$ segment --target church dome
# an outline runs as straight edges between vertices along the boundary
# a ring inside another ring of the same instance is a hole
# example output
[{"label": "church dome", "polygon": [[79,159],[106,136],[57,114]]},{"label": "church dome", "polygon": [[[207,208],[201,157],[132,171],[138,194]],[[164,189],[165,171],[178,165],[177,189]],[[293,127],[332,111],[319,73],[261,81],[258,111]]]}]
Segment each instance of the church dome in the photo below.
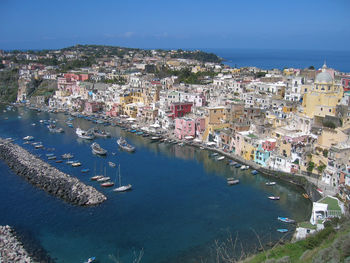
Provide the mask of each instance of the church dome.
[{"label": "church dome", "polygon": [[322,72],[316,75],[315,82],[318,83],[331,83],[333,82],[333,78],[332,78],[331,74],[325,71],[323,72]]},{"label": "church dome", "polygon": [[320,73],[316,75],[315,82],[318,83],[331,83],[333,82],[333,78],[329,72],[327,72],[327,67],[325,62],[322,68],[322,72],[320,72]]}]

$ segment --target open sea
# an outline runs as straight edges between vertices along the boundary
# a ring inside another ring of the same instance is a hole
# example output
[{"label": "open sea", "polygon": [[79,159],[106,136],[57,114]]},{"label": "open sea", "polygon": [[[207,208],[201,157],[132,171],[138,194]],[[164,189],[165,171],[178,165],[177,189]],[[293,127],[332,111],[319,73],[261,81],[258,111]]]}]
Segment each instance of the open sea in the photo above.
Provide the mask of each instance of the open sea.
[{"label": "open sea", "polygon": [[[20,108],[11,111],[3,112],[4,107],[0,105],[0,137],[13,137],[16,143],[47,161],[46,153],[54,153],[57,157],[69,152],[75,155],[74,159],[82,163],[82,167],[74,168],[64,163],[48,162],[59,169],[98,189],[108,197],[107,201],[97,207],[81,207],[70,205],[34,187],[26,181],[14,173],[0,160],[0,225],[8,224],[34,238],[56,262],[74,263],[83,262],[88,258],[94,256],[101,262],[132,262],[136,255],[143,254],[141,262],[150,263],[177,262],[209,262],[215,248],[215,241],[222,242],[231,237],[237,241],[235,256],[243,248],[245,253],[253,253],[259,246],[258,236],[263,244],[280,239],[285,234],[277,233],[276,228],[289,228],[293,233],[294,227],[278,221],[277,216],[289,217],[299,221],[309,220],[312,205],[310,201],[303,198],[301,189],[280,181],[274,186],[264,185],[269,179],[261,175],[253,176],[251,170],[243,171],[227,165],[227,160],[217,161],[210,157],[210,152],[187,146],[172,145],[163,143],[151,143],[149,139],[126,132],[117,127],[101,127],[111,132],[112,138],[94,140],[109,152],[106,157],[99,157],[91,153],[90,143],[78,138],[74,129],[66,126],[67,115],[33,111]],[[108,167],[108,160],[120,165],[123,184],[133,184],[133,190],[125,193],[115,193],[90,180],[94,173],[103,173],[105,168],[108,176],[116,180],[117,168]],[[136,147],[136,152],[132,154],[118,150],[116,140],[118,136],[123,136]],[[65,134],[51,134],[44,124],[40,124],[39,120],[51,119],[57,119],[57,126],[64,128]],[[23,137],[33,135],[36,141],[41,141],[46,149],[35,149],[31,144],[23,144]],[[95,125],[91,122],[76,118],[73,122],[75,128],[89,129]],[[241,181],[238,185],[227,186],[226,177],[235,177]],[[281,201],[271,201],[267,197],[271,195],[280,196]],[[87,175],[80,171],[88,167],[90,171]]]},{"label": "open sea", "polygon": [[235,67],[256,67],[264,69],[271,69],[275,68],[280,69],[293,67],[294,68],[299,68],[303,69],[313,65],[316,69],[321,68],[325,61],[328,67],[344,72],[350,72],[350,51],[308,50],[283,50],[261,49],[247,49],[218,48],[214,49],[202,49],[204,51],[213,53],[224,59],[223,63]]}]

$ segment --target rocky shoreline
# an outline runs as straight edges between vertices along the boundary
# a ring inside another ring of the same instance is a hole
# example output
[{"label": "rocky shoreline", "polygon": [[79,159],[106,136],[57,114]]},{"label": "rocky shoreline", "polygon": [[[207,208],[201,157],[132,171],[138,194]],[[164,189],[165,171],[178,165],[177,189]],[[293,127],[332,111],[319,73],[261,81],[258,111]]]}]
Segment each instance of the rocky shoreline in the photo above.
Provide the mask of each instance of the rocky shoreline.
[{"label": "rocky shoreline", "polygon": [[0,262],[4,263],[11,262],[30,263],[35,262],[29,255],[29,254],[24,248],[22,244],[17,238],[14,233],[14,231],[10,226],[6,225],[7,226],[0,226]]},{"label": "rocky shoreline", "polygon": [[68,203],[81,206],[92,206],[97,205],[103,202],[107,199],[106,196],[101,193],[91,186],[87,186],[76,178],[62,172],[38,158],[21,147],[7,140],[0,138],[0,159],[4,160],[7,164],[14,172],[27,180],[33,185],[56,197],[60,198]]}]

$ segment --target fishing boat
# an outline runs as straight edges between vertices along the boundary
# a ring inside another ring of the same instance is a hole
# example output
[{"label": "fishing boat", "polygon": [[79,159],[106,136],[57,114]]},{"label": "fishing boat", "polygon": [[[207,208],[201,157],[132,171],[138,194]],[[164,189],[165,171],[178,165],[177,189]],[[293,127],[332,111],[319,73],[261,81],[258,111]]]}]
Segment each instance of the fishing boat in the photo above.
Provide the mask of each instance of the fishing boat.
[{"label": "fishing boat", "polygon": [[52,160],[56,159],[56,156],[50,156],[49,155],[48,160]]},{"label": "fishing boat", "polygon": [[239,179],[228,178],[227,183],[229,185],[234,185],[239,183]]},{"label": "fishing boat", "polygon": [[106,130],[102,130],[94,129],[93,132],[93,134],[97,137],[105,138],[110,137],[110,133],[105,131]]},{"label": "fishing boat", "polygon": [[271,186],[276,185],[276,182],[267,182],[265,183],[267,186]]},{"label": "fishing boat", "polygon": [[79,162],[74,162],[71,164],[74,168],[75,167],[81,166],[81,163]]},{"label": "fishing boat", "polygon": [[305,193],[302,194],[304,198],[309,199],[309,195]]},{"label": "fishing boat", "polygon": [[107,150],[103,149],[98,143],[94,142],[91,146],[92,150],[93,153],[99,155],[105,155],[107,154]]},{"label": "fishing boat", "polygon": [[112,168],[116,167],[116,164],[110,161],[108,163],[110,167],[114,167]]},{"label": "fishing boat", "polygon": [[284,217],[278,217],[277,219],[280,221],[287,223],[295,223],[295,220]]},{"label": "fishing boat", "polygon": [[271,200],[280,200],[280,197],[278,196],[269,196],[268,198]]},{"label": "fishing boat", "polygon": [[86,169],[82,169],[81,172],[84,173],[88,173],[90,171],[87,167]]},{"label": "fishing boat", "polygon": [[74,157],[74,155],[70,153],[66,153],[61,156],[63,159],[70,159]]},{"label": "fishing boat", "polygon": [[221,160],[225,159],[225,156],[220,156],[216,158],[217,161],[221,161]]},{"label": "fishing boat", "polygon": [[288,229],[277,229],[277,231],[281,233],[285,233],[288,232]]},{"label": "fishing boat", "polygon": [[117,141],[117,143],[121,149],[122,149],[129,152],[133,152],[135,151],[135,147],[127,143],[127,141],[122,137],[120,137]]},{"label": "fishing boat", "polygon": [[41,144],[38,144],[34,146],[36,147],[34,148],[39,149],[45,147]]},{"label": "fishing boat", "polygon": [[76,129],[76,134],[77,134],[79,138],[90,140],[94,139],[95,135],[94,137],[94,134],[87,131],[85,131],[79,128]]},{"label": "fishing boat", "polygon": [[32,136],[27,136],[23,138],[23,140],[30,141],[34,139],[34,137]]},{"label": "fishing boat", "polygon": [[119,166],[119,187],[113,189],[113,191],[118,192],[122,192],[126,191],[131,190],[132,186],[131,184],[126,185],[122,185],[121,182],[121,177],[120,168],[120,164]]}]

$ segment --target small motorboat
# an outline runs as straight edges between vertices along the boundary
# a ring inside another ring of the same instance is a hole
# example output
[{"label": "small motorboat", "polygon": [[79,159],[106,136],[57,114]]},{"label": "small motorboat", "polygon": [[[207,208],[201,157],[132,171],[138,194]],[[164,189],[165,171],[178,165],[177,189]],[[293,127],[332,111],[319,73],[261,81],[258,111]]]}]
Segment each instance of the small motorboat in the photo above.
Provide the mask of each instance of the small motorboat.
[{"label": "small motorboat", "polygon": [[23,140],[30,141],[34,139],[34,137],[32,136],[25,136],[23,139]]},{"label": "small motorboat", "polygon": [[158,136],[152,136],[151,139],[152,142],[155,142],[160,140],[162,138]]},{"label": "small motorboat", "polygon": [[227,180],[227,184],[230,185],[234,185],[239,183],[239,180],[238,179],[228,178]]},{"label": "small motorboat", "polygon": [[91,263],[95,262],[96,258],[95,257],[91,257],[86,261],[83,263]]},{"label": "small motorboat", "polygon": [[116,168],[116,164],[110,161],[108,163],[110,167],[114,168],[115,166]]},{"label": "small motorboat", "polygon": [[281,233],[285,233],[288,232],[288,229],[277,229],[277,231]]},{"label": "small motorboat", "polygon": [[252,175],[257,175],[258,173],[258,171],[256,170],[254,170],[252,171],[251,172]]},{"label": "small motorboat", "polygon": [[64,161],[60,160],[57,160],[54,162],[58,163],[62,163]]},{"label": "small motorboat", "polygon": [[66,153],[61,156],[63,159],[70,159],[74,157],[73,154],[69,153]]},{"label": "small motorboat", "polygon": [[49,155],[48,160],[52,160],[56,159],[56,156],[50,156]]},{"label": "small motorboat", "polygon": [[88,173],[90,171],[87,167],[86,169],[82,169],[81,172],[84,173]]},{"label": "small motorboat", "polygon": [[242,170],[246,170],[249,169],[249,166],[243,165],[239,168]]},{"label": "small motorboat", "polygon": [[268,186],[271,186],[276,185],[276,182],[266,182],[267,187]]},{"label": "small motorboat", "polygon": [[45,157],[50,157],[55,155],[53,153],[49,153],[45,155],[47,156]]},{"label": "small motorboat", "polygon": [[214,157],[218,156],[218,153],[215,152],[209,155],[212,157]]},{"label": "small motorboat", "polygon": [[277,219],[280,221],[287,223],[295,223],[295,220],[284,217],[278,217]]},{"label": "small motorboat", "polygon": [[278,196],[269,196],[268,198],[271,200],[280,200],[280,197]]},{"label": "small motorboat", "polygon": [[220,156],[216,158],[217,161],[221,161],[221,160],[225,159],[225,156]]},{"label": "small motorboat", "polygon": [[74,168],[75,167],[81,166],[81,163],[79,162],[74,162],[71,164]]}]

